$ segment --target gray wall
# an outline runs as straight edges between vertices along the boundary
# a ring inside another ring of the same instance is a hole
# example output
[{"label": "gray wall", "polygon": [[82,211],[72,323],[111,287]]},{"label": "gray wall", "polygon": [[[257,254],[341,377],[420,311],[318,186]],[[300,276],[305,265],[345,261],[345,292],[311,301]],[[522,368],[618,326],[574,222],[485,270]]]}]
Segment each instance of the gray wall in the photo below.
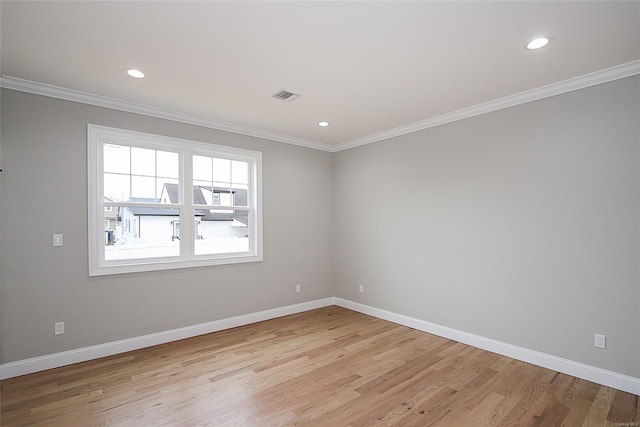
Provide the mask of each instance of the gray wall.
[{"label": "gray wall", "polygon": [[[640,163],[640,78],[632,77],[337,153],[335,157],[335,202],[334,249],[337,296],[456,329],[640,378],[640,279],[639,275]],[[607,335],[607,350],[594,349],[594,332]],[[365,293],[358,293],[358,284],[365,285]]]},{"label": "gray wall", "polygon": [[[331,221],[326,213],[331,202],[332,157],[329,153],[132,114],[3,89],[2,96],[2,265],[2,363],[153,333],[332,296]],[[87,200],[86,143],[87,123],[116,127],[261,151],[263,155],[264,261],[259,263],[88,278],[87,271]],[[52,233],[64,234],[64,247],[52,248]],[[53,326],[56,321],[65,321],[65,335],[53,336]],[[296,283],[302,283],[303,293],[295,294]]]},{"label": "gray wall", "polygon": [[[333,154],[203,128],[7,90],[2,91],[2,355],[3,363],[215,320],[334,295],[398,313],[640,378],[640,127],[640,78],[633,77]],[[86,201],[86,123],[98,124],[263,151],[265,260],[261,263],[90,278],[87,274]],[[607,350],[593,348],[593,334],[607,334]],[[64,248],[51,247],[52,233],[64,233]],[[53,336],[53,322],[65,320],[66,334]],[[294,293],[295,283],[303,283],[303,293]],[[363,294],[357,293],[358,283],[366,286]]]}]

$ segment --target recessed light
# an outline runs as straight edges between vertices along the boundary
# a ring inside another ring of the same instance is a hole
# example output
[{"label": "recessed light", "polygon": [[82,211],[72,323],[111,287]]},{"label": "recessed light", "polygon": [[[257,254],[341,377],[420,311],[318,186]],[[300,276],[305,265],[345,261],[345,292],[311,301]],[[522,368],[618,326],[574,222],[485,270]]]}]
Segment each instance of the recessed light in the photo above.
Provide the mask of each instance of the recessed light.
[{"label": "recessed light", "polygon": [[139,79],[144,78],[144,73],[138,70],[134,69],[130,69],[126,70],[126,72],[130,77],[137,78]]},{"label": "recessed light", "polygon": [[540,49],[541,48],[545,46],[551,41],[549,38],[545,37],[541,37],[531,40],[528,44],[527,42],[526,48],[530,50]]},{"label": "recessed light", "polygon": [[318,126],[322,127],[326,127],[330,125],[330,123],[326,121],[320,121],[319,123],[318,121]]}]

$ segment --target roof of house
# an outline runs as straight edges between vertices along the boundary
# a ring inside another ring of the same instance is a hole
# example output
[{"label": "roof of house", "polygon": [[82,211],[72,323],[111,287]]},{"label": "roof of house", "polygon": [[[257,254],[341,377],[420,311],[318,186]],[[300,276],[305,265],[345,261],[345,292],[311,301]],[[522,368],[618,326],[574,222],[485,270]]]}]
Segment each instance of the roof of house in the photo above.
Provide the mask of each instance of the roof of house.
[{"label": "roof of house", "polygon": [[[232,212],[218,212],[205,209],[197,209],[194,215],[205,221],[227,221],[236,220],[246,225],[248,224],[248,211],[242,210],[235,210]],[[132,214],[138,216],[179,216],[179,209],[165,206],[167,205],[160,205],[157,207],[126,207]],[[229,188],[219,187],[194,186],[194,203],[197,205],[207,205],[202,189],[206,189],[215,193],[224,193],[229,192]],[[178,203],[179,199],[179,191],[178,184],[166,183],[162,194],[166,193],[171,203]],[[237,204],[246,204],[247,200],[247,191],[242,189],[235,189],[231,190],[235,195]],[[159,203],[161,199],[149,198],[130,198],[129,202],[148,203]]]},{"label": "roof of house", "polygon": [[[165,183],[164,188],[163,195],[165,191],[168,196],[171,203],[179,203],[179,189],[178,184],[169,183]],[[198,186],[194,186],[194,193],[193,195],[194,199],[194,203],[198,205],[206,205],[206,201],[203,194],[201,190]]]},{"label": "roof of house", "polygon": [[[140,216],[179,216],[179,208],[166,207],[166,205],[160,205],[157,207],[134,206],[126,207],[133,215]],[[151,198],[129,198],[128,202],[145,203],[159,203],[159,199]]]}]

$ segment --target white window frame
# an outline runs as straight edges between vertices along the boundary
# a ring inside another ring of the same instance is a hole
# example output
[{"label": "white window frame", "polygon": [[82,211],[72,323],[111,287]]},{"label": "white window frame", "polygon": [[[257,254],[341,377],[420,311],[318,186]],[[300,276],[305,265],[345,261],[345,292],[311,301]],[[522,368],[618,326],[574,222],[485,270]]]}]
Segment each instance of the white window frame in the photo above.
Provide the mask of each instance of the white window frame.
[{"label": "white window frame", "polygon": [[[262,226],[262,152],[224,146],[96,125],[88,124],[87,148],[88,168],[88,213],[89,275],[93,276],[207,266],[263,261]],[[104,233],[103,219],[105,207],[110,202],[105,202],[103,192],[103,143],[127,145],[175,152],[179,153],[180,163],[179,181],[180,203],[169,206],[180,209],[181,234],[180,245],[180,256],[170,257],[139,259],[105,260]],[[194,255],[195,230],[192,224],[196,208],[193,202],[193,182],[192,163],[193,155],[201,155],[245,161],[249,164],[249,185],[247,201],[249,216],[249,252],[206,255]]]}]

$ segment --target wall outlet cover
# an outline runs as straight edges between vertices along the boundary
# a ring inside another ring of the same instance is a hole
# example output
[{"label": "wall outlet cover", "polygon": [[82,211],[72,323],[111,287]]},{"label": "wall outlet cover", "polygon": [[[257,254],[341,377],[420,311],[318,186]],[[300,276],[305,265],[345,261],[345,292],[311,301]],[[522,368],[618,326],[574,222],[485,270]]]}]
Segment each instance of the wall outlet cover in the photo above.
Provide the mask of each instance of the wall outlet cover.
[{"label": "wall outlet cover", "polygon": [[594,343],[595,347],[604,349],[605,347],[606,349],[606,336],[604,335],[599,334],[595,334],[595,341]]},{"label": "wall outlet cover", "polygon": [[59,335],[64,334],[64,322],[56,322],[55,325],[54,331],[55,335]]}]

